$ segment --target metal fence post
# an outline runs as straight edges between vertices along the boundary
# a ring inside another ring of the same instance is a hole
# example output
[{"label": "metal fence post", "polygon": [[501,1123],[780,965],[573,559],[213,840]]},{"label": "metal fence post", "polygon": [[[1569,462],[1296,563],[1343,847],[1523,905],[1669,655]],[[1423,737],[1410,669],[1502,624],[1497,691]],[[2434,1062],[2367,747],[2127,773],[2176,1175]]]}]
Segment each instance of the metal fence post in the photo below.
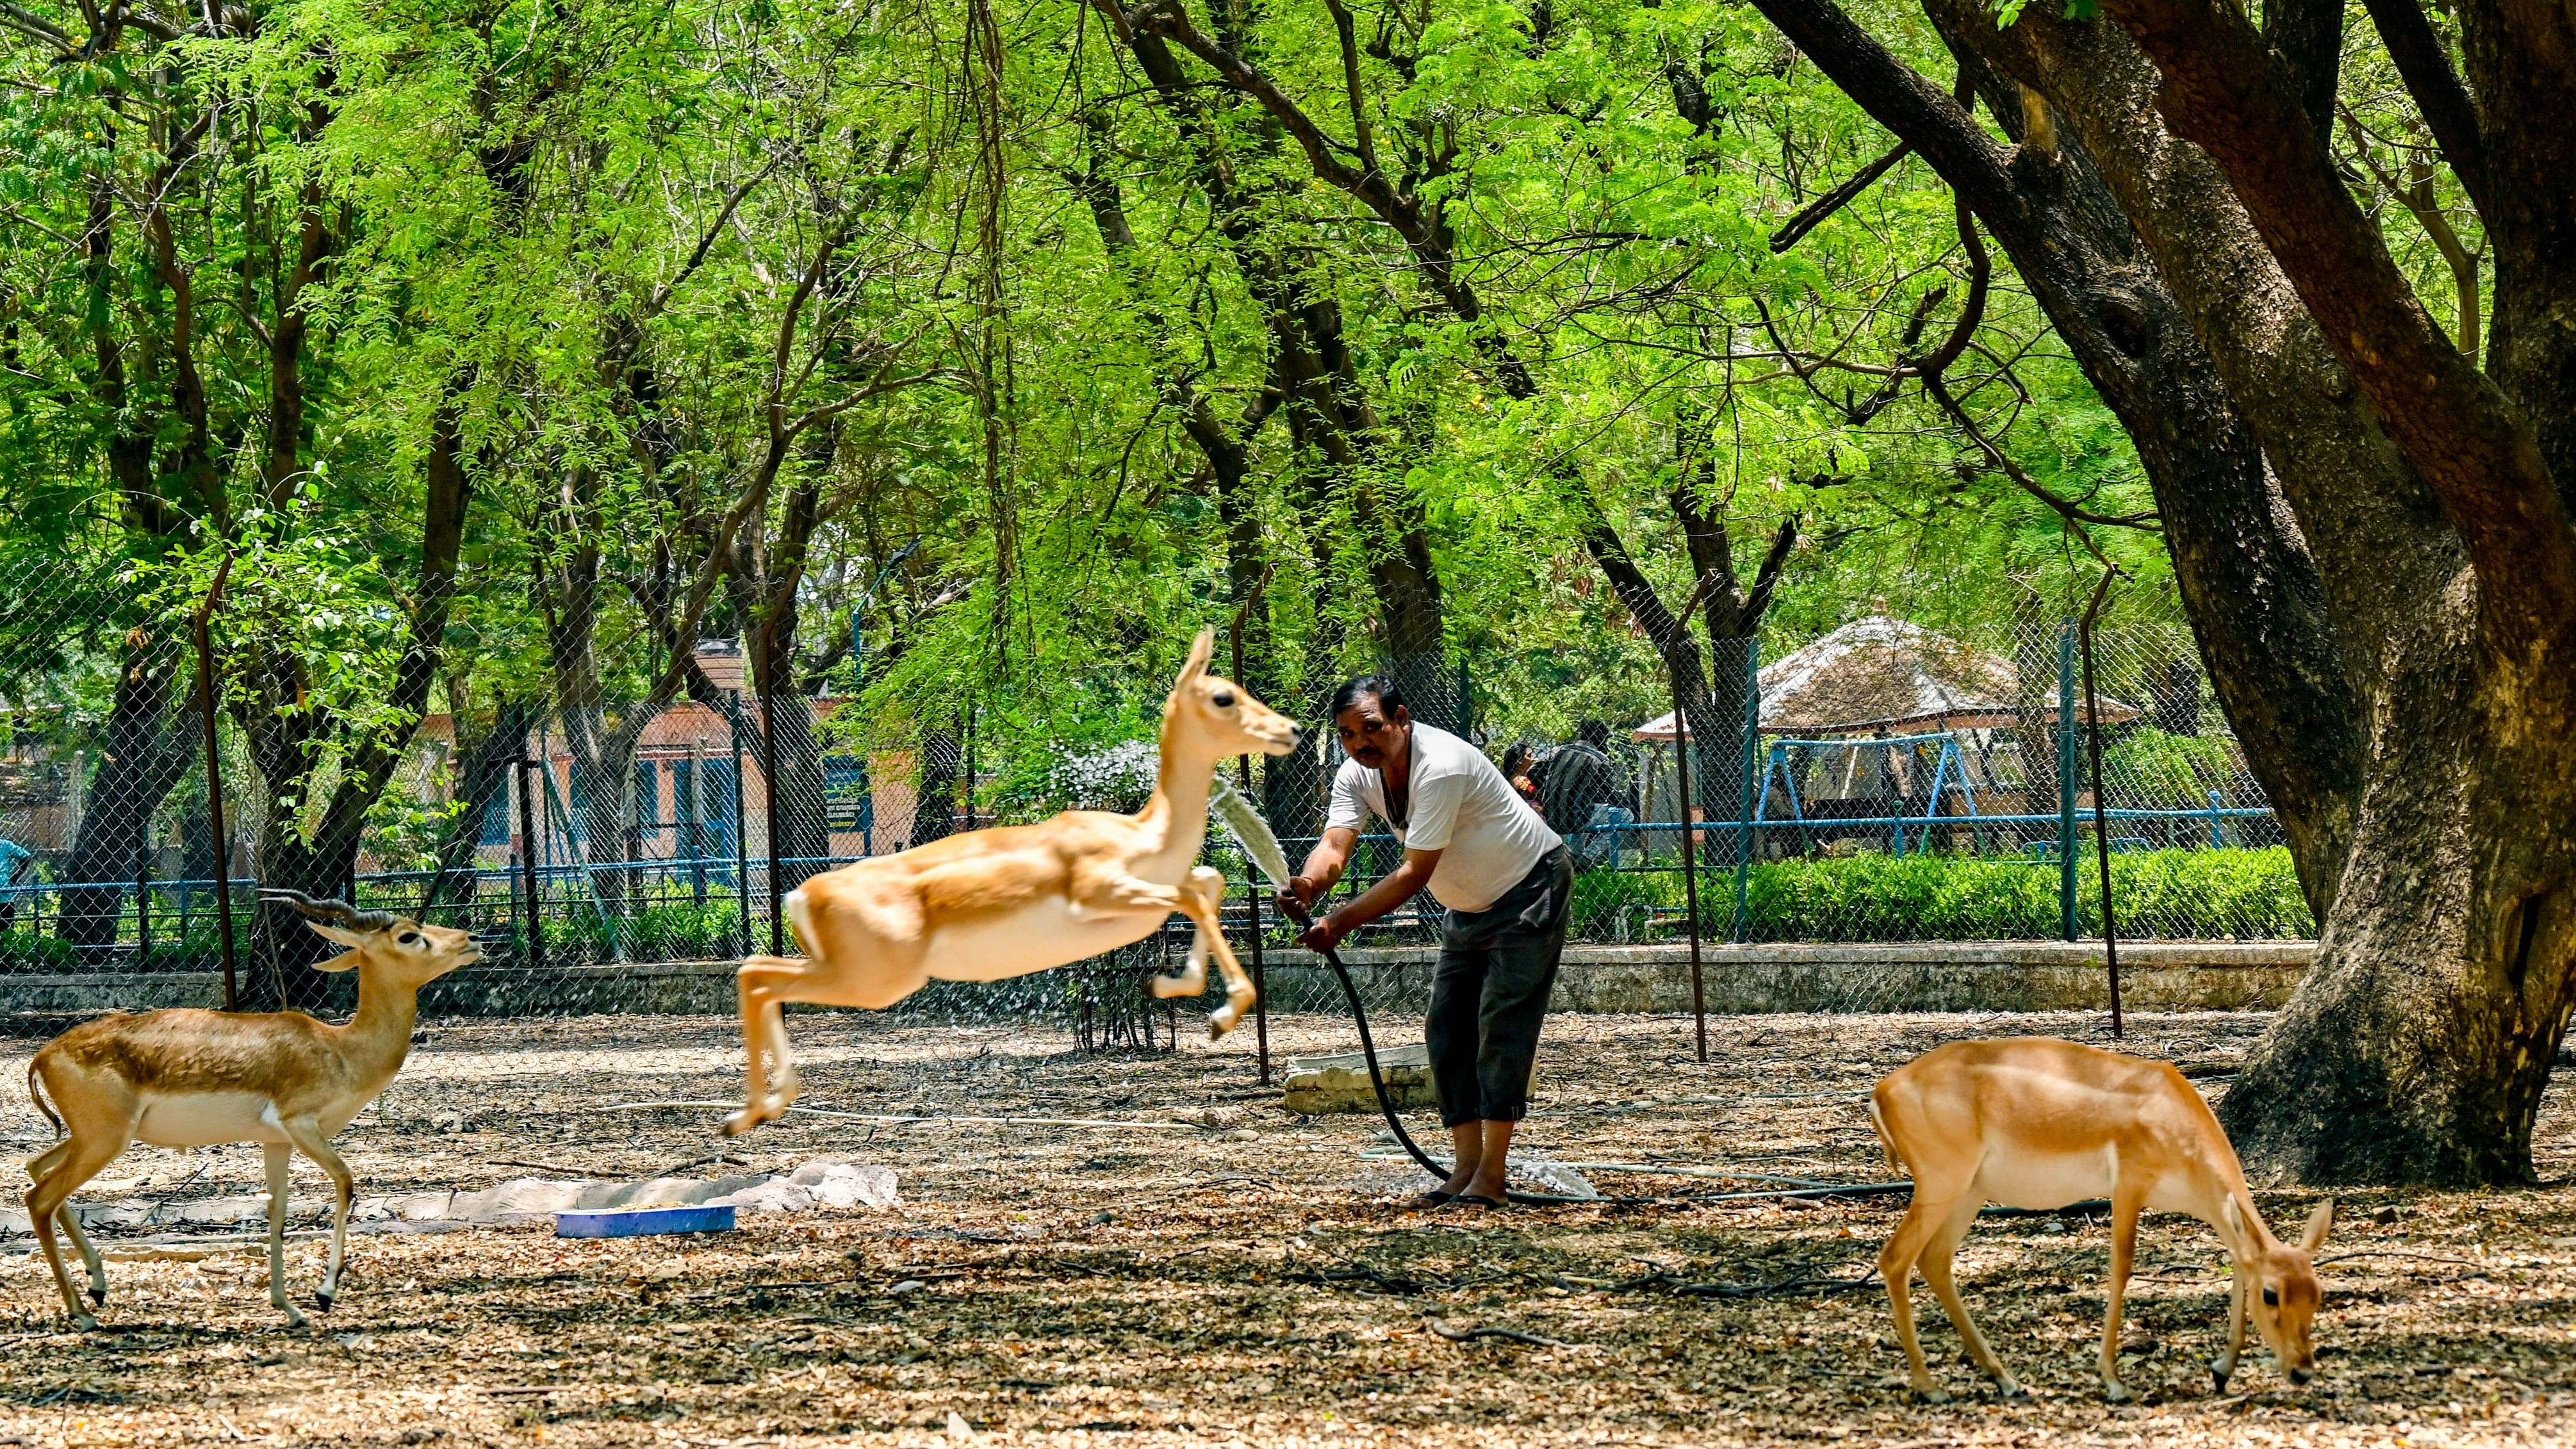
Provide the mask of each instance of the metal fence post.
[{"label": "metal fence post", "polygon": [[744,722],[739,693],[737,689],[728,693],[733,782],[731,825],[734,847],[735,878],[741,950],[747,954],[751,947],[751,935],[745,802],[746,798],[743,739]]},{"label": "metal fence post", "polygon": [[[1696,1060],[1703,1064],[1708,1060],[1700,917],[1696,880],[1695,855],[1691,814],[1689,758],[1694,743],[1685,706],[1685,696],[1679,671],[1667,668],[1674,709],[1677,812],[1679,826],[1681,866],[1684,880],[1695,1026]],[[1676,622],[1687,640],[1687,615]]]},{"label": "metal fence post", "polygon": [[776,701],[774,690],[764,688],[761,701],[763,731],[764,819],[766,836],[767,886],[771,955],[783,955],[779,837],[780,816],[777,760]]},{"label": "metal fence post", "polygon": [[529,970],[542,970],[544,962],[541,908],[541,885],[537,862],[539,838],[536,832],[535,809],[536,786],[530,775],[546,767],[543,758],[531,759],[522,755],[518,776],[521,844],[520,851],[522,886],[527,911],[524,935]]},{"label": "metal fence post", "polygon": [[1742,748],[1742,785],[1736,845],[1737,862],[1735,875],[1732,940],[1739,945],[1745,941],[1748,923],[1748,884],[1755,843],[1753,831],[1755,788],[1755,762],[1759,747],[1760,690],[1758,637],[1744,638],[1746,710]]},{"label": "metal fence post", "polygon": [[2122,1037],[2122,1007],[2116,919],[2112,889],[2110,824],[2101,761],[2101,726],[2093,648],[2095,623],[2112,581],[2120,575],[2116,566],[2105,571],[2082,621],[2083,672],[2094,818],[2097,840],[2112,1036]]},{"label": "metal fence post", "polygon": [[199,670],[199,698],[209,805],[209,826],[213,841],[213,871],[223,973],[224,1010],[237,1010],[237,970],[230,897],[228,835],[224,815],[210,632],[210,616],[217,606],[233,560],[227,552],[194,621],[194,631]]},{"label": "metal fence post", "polygon": [[2077,895],[2075,745],[2075,663],[2076,629],[2073,621],[2062,621],[2059,639],[2059,698],[2057,739],[2059,799],[2059,831],[2058,848],[2063,939],[2071,942],[2078,939],[2079,925]]}]

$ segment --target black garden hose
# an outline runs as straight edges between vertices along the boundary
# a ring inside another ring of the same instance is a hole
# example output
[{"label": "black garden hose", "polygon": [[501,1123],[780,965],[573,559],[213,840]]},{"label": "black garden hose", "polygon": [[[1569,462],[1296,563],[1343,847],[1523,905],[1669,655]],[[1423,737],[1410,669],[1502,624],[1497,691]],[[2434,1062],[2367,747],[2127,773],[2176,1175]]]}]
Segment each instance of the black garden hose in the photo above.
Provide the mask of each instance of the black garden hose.
[{"label": "black garden hose", "polygon": [[[1379,1108],[1394,1138],[1425,1171],[1445,1182],[1450,1174],[1418,1146],[1404,1126],[1392,1102],[1375,1050],[1368,1020],[1352,976],[1336,951],[1328,948],[1319,953],[1336,975],[1359,1031],[1364,1059]],[[1293,897],[1283,893],[1274,897],[1275,903],[1295,923],[1301,934],[1314,924],[1310,915]],[[1585,1201],[1567,1196],[1506,1191],[1509,1202],[1545,1204]]]}]

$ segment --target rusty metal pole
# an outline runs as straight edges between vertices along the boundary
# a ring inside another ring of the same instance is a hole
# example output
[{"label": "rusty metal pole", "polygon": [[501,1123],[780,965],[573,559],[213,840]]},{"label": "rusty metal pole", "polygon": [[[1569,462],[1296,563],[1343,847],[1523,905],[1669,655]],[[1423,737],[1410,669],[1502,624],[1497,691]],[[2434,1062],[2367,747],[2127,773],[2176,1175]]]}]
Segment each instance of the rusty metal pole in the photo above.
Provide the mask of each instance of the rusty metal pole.
[{"label": "rusty metal pole", "polygon": [[[1261,887],[1254,875],[1248,851],[1245,859],[1251,957],[1251,972],[1255,993],[1256,1052],[1259,1084],[1266,1087],[1271,1084],[1266,982],[1260,903]],[[1249,609],[1259,600],[1272,572],[1267,568],[1236,610],[1231,634],[1232,676],[1238,688],[1243,686],[1244,661],[1242,635]],[[1247,803],[1252,800],[1252,778],[1250,754],[1237,756],[1239,781]]]},{"label": "rusty metal pole", "polygon": [[224,815],[210,631],[211,615],[216,610],[234,558],[229,552],[221,561],[211,587],[193,621],[199,672],[199,699],[209,800],[209,824],[213,842],[213,870],[223,972],[223,1008],[227,1011],[237,1010],[237,970],[230,897],[229,843]]},{"label": "rusty metal pole", "polygon": [[2113,580],[2121,575],[2115,565],[2105,572],[2082,619],[2081,636],[2094,818],[2102,895],[2103,922],[2112,1034],[2116,1040],[2123,1035],[2121,984],[2117,951],[2117,935],[2110,866],[2111,849],[2101,759],[2101,718],[2095,688],[2093,637],[2095,622]]},{"label": "rusty metal pole", "polygon": [[[1677,813],[1680,822],[1681,856],[1688,920],[1690,965],[1695,1026],[1696,1061],[1704,1065],[1708,1059],[1701,933],[1691,815],[1689,757],[1692,741],[1679,672],[1668,669],[1674,706]],[[1678,622],[1687,642],[1687,618]]]}]

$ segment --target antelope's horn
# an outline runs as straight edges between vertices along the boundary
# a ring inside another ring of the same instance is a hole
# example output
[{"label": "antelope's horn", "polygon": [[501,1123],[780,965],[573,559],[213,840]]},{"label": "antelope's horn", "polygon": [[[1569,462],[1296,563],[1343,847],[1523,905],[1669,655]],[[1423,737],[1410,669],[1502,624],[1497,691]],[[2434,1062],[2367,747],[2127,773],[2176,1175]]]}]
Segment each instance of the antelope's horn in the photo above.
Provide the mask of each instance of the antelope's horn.
[{"label": "antelope's horn", "polygon": [[382,911],[362,911],[343,901],[335,899],[318,899],[289,888],[263,887],[260,892],[261,899],[287,904],[307,918],[355,930],[376,931],[388,928],[396,922],[394,917]]}]

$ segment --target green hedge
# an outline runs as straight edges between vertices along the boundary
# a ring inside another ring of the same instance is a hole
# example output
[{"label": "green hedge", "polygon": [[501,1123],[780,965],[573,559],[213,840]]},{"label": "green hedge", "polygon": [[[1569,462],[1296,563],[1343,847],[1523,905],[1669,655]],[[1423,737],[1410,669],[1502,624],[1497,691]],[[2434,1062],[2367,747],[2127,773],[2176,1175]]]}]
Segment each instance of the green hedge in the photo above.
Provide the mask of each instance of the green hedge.
[{"label": "green hedge", "polygon": [[[1764,862],[1753,866],[1747,882],[1748,940],[1772,941],[2041,940],[2063,936],[2058,870],[2053,863],[1947,855],[1865,856]],[[2307,939],[2316,933],[2286,848],[2125,852],[2112,857],[2113,884],[2123,935],[2184,939]],[[1583,939],[1610,939],[1624,910],[1634,939],[1644,918],[1637,906],[1661,909],[1658,938],[1672,933],[1684,894],[1677,870],[1585,872],[1577,881],[1574,934]],[[1733,871],[1713,868],[1701,877],[1703,930],[1724,937],[1732,927]],[[2079,871],[2079,935],[2100,935],[2098,866],[2088,854]]]}]

